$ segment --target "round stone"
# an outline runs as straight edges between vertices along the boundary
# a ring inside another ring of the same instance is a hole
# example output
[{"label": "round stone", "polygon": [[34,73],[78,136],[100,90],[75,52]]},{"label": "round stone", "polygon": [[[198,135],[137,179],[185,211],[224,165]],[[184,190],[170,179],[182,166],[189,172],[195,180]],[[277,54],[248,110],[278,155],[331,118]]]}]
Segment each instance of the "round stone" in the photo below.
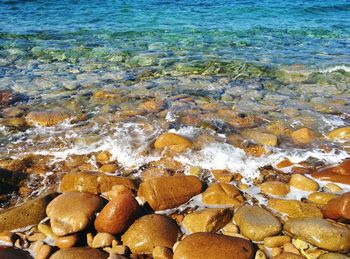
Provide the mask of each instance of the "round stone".
[{"label": "round stone", "polygon": [[183,218],[182,224],[188,232],[192,233],[197,232],[216,232],[223,227],[230,221],[232,217],[231,213],[229,209],[224,209],[208,208],[202,210],[196,211],[188,214]]},{"label": "round stone", "polygon": [[94,224],[95,228],[98,232],[105,232],[113,234],[119,234],[126,230],[133,222],[136,219],[139,212],[139,205],[135,198],[130,194],[121,194],[116,196],[105,206],[97,217]]},{"label": "round stone", "polygon": [[319,188],[319,186],[317,182],[300,174],[293,174],[290,179],[290,183],[289,181],[290,186],[292,186],[297,189],[305,191],[317,191]]},{"label": "round stone", "polygon": [[246,259],[251,259],[254,253],[252,243],[248,240],[240,238],[223,235],[212,233],[195,233],[188,236],[179,243],[175,249],[173,259],[190,259],[194,258],[199,259],[215,259],[219,258]]},{"label": "round stone", "polygon": [[269,212],[261,207],[255,206],[246,205],[237,210],[234,216],[234,219],[240,229],[241,234],[254,241],[260,241],[264,240],[264,238],[276,235],[282,230],[282,226],[279,220]]},{"label": "round stone", "polygon": [[162,149],[166,148],[171,151],[178,153],[185,151],[186,149],[190,149],[193,148],[193,143],[189,140],[177,134],[173,133],[165,133],[161,135],[160,135],[154,144],[154,147],[159,150],[164,150]]},{"label": "round stone", "polygon": [[149,204],[153,210],[163,210],[167,209],[174,208],[187,202],[191,198],[196,195],[201,193],[202,189],[202,183],[198,177],[192,176],[173,176],[169,177],[165,176],[147,180],[141,184],[138,190],[138,195],[141,199]]},{"label": "round stone", "polygon": [[269,182],[264,182],[260,187],[261,191],[267,194],[269,194],[279,196],[283,196],[289,193],[290,192],[290,188],[288,184],[278,181],[267,181]]},{"label": "round stone", "polygon": [[166,216],[162,215],[154,214],[150,214],[152,215],[147,215],[140,218],[133,223],[121,237],[123,244],[129,247],[133,254],[151,254],[155,246],[161,246],[170,248],[174,245],[177,240],[179,233],[179,229],[177,225],[173,220]]},{"label": "round stone", "polygon": [[89,193],[73,192],[69,192],[60,195],[50,202],[46,209],[46,212],[50,220],[52,230],[55,234],[59,236],[63,236],[74,233],[84,229],[93,219],[95,215],[102,207],[102,199],[98,196],[94,194]]},{"label": "round stone", "polygon": [[84,259],[89,258],[100,259],[104,259],[108,258],[108,254],[100,250],[92,248],[81,247],[77,247],[75,248],[71,248],[60,250],[51,255],[50,259]]},{"label": "round stone", "polygon": [[350,250],[350,230],[347,226],[338,224],[334,222],[329,221],[325,219],[315,218],[295,218],[287,221],[284,226],[284,230],[296,236],[296,237],[322,249],[324,249],[335,252],[339,252],[343,251],[345,252]]}]

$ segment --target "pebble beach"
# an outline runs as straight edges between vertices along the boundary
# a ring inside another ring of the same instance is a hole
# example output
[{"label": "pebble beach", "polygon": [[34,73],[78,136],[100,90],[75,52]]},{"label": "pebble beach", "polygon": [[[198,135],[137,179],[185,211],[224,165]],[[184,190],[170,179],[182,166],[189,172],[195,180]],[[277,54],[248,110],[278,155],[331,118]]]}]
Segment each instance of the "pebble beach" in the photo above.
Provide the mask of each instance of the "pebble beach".
[{"label": "pebble beach", "polygon": [[350,259],[350,48],[350,7],[346,1],[319,2],[287,1],[266,1],[247,3],[243,1],[136,1],[83,1],[77,4],[67,0],[57,3],[50,1],[0,1],[0,258],[71,259],[99,258],[210,259],[300,259]]}]

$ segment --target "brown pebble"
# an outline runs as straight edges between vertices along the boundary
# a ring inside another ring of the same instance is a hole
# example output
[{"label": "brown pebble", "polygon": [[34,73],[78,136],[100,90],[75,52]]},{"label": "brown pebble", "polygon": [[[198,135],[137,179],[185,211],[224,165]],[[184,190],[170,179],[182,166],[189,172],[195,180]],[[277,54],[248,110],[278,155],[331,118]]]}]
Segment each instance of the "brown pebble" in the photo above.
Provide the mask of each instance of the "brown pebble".
[{"label": "brown pebble", "polygon": [[71,235],[59,237],[55,239],[55,245],[61,249],[66,249],[72,247],[77,243],[78,239],[78,235],[77,234],[73,234]]},{"label": "brown pebble", "polygon": [[113,234],[119,234],[125,231],[134,221],[137,217],[139,212],[139,205],[135,198],[130,194],[121,194],[116,196],[105,206],[97,217],[94,224],[97,231],[100,232],[107,232]]},{"label": "brown pebble", "polygon": [[49,257],[52,252],[52,247],[46,244],[45,244],[41,246],[38,253],[35,258],[36,259],[45,259],[49,258]]},{"label": "brown pebble", "polygon": [[288,236],[274,236],[272,237],[266,237],[264,240],[264,244],[265,246],[270,248],[279,247],[283,246],[285,243],[289,243],[291,242],[291,238]]},{"label": "brown pebble", "polygon": [[173,255],[172,250],[166,247],[160,246],[156,246],[152,251],[152,255],[154,259],[172,259],[173,257]]}]

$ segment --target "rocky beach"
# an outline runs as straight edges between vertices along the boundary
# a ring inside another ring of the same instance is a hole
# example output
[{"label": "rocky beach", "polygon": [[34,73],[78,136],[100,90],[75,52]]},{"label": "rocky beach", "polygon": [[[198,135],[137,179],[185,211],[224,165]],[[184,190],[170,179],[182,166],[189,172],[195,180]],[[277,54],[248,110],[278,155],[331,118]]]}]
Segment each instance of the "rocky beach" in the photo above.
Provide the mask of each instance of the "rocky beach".
[{"label": "rocky beach", "polygon": [[[66,0],[46,6],[44,1],[32,2],[0,1],[0,35],[0,258],[71,259],[99,258],[212,259],[230,258],[237,259],[337,259],[350,258],[350,56],[349,49],[350,30],[342,23],[349,20],[349,6],[342,0],[318,5],[296,1],[289,5],[264,1],[255,5],[225,1],[214,3],[183,0],[176,4],[155,2],[123,3],[108,1],[101,5],[96,1],[75,4]],[[270,17],[261,16],[269,11]],[[68,11],[75,15],[68,18]],[[14,18],[19,24],[10,23]],[[259,20],[264,26],[255,23]]]}]

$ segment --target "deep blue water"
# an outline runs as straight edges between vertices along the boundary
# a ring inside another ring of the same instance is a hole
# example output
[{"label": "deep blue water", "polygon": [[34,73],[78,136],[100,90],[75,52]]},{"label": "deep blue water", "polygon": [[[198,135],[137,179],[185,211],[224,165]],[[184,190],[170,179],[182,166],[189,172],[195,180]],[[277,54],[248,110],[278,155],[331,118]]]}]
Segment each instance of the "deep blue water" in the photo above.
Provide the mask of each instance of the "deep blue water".
[{"label": "deep blue water", "polygon": [[350,1],[343,0],[329,1],[273,0],[251,1],[223,0],[180,0],[174,1],[139,0],[133,1],[91,0],[77,1],[63,0],[59,1],[45,0],[28,1],[0,0],[0,57],[5,58],[53,60],[76,62],[81,58],[99,60],[115,60],[115,62],[126,62],[136,55],[149,53],[157,60],[145,61],[143,65],[166,65],[178,62],[200,62],[210,60],[228,61],[239,60],[269,64],[301,64],[324,67],[350,63]]}]

